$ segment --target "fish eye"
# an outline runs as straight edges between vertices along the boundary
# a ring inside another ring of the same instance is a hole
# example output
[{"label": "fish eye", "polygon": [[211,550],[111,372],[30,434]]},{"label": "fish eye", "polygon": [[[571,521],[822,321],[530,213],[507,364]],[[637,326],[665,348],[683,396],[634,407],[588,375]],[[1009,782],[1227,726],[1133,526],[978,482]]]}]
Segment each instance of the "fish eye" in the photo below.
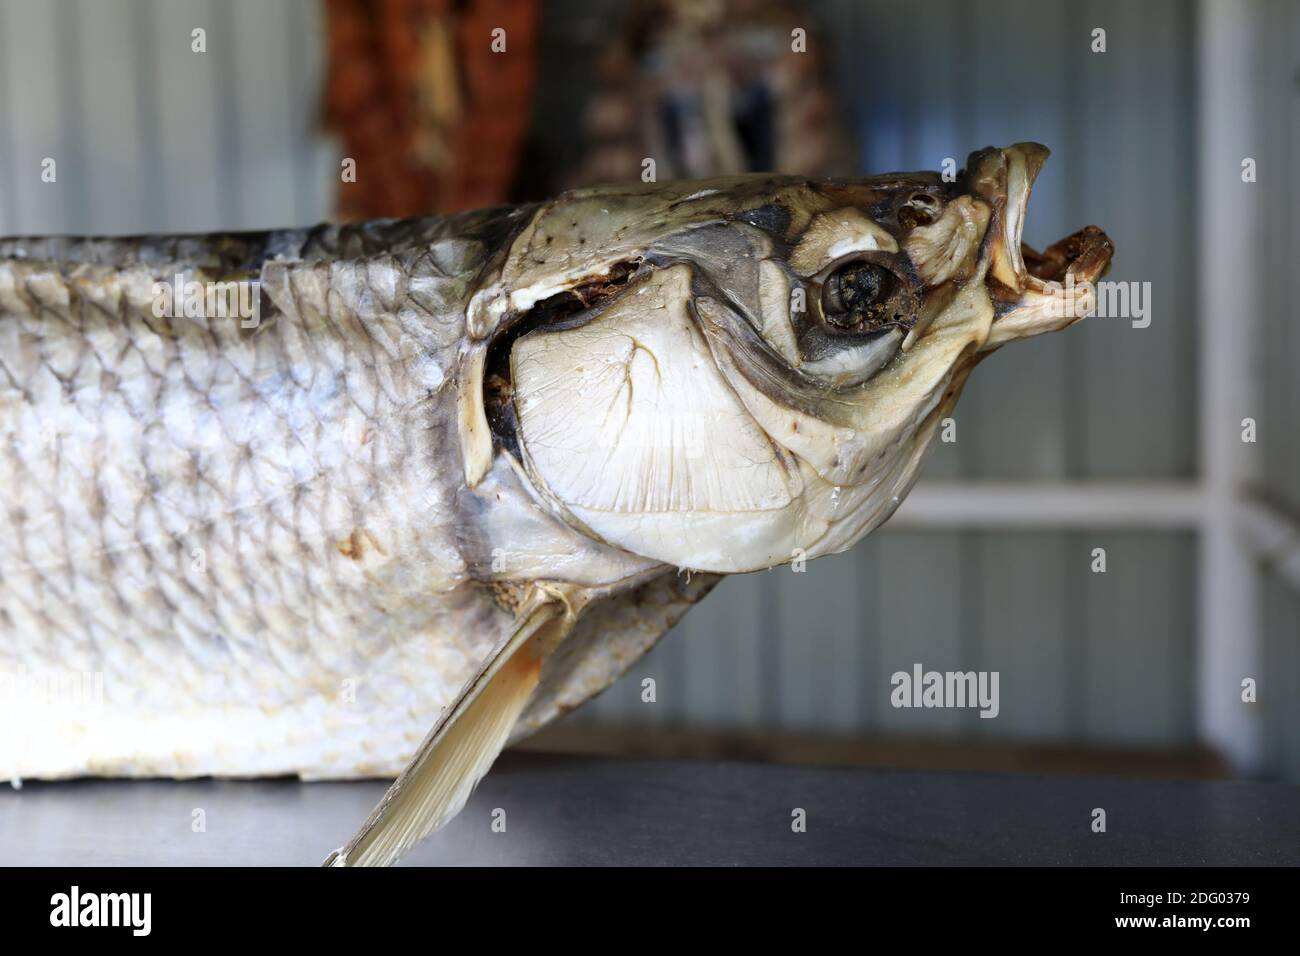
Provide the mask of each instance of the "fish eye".
[{"label": "fish eye", "polygon": [[823,315],[828,323],[839,328],[869,330],[902,322],[904,317],[890,314],[891,301],[898,281],[889,269],[873,262],[855,261],[846,264],[830,274],[823,284],[821,301]]}]

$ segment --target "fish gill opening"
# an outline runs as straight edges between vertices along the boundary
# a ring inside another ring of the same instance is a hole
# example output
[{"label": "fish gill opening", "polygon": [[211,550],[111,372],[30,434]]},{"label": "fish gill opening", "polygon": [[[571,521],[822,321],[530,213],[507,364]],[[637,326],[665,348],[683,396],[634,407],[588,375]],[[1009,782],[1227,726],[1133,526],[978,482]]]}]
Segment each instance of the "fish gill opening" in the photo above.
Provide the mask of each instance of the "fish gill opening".
[{"label": "fish gill opening", "polygon": [[520,459],[514,389],[510,358],[515,343],[524,336],[539,331],[557,331],[578,327],[590,321],[634,280],[642,269],[643,259],[616,261],[604,275],[584,281],[572,288],[548,297],[514,318],[489,344],[484,371],[483,400],[487,420],[496,447]]}]

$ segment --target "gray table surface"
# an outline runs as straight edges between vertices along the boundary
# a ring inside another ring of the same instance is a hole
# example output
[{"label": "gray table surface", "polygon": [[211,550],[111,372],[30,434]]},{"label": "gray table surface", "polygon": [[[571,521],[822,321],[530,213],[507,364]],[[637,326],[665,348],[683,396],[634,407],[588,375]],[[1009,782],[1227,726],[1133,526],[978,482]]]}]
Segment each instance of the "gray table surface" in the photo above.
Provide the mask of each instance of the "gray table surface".
[{"label": "gray table surface", "polygon": [[[502,757],[460,816],[409,856],[407,864],[500,865],[994,864],[1215,865],[1300,864],[1300,786],[1262,783],[1164,781],[825,768],[508,753]],[[125,781],[85,780],[0,788],[0,865],[315,865],[348,837],[386,788],[383,782],[307,783],[292,781]],[[1091,832],[1092,811],[1099,806],[1107,813],[1107,833]],[[794,808],[806,811],[807,832],[791,831]],[[492,831],[497,809],[505,810],[505,832]],[[196,810],[201,810],[204,829],[196,833]]]}]

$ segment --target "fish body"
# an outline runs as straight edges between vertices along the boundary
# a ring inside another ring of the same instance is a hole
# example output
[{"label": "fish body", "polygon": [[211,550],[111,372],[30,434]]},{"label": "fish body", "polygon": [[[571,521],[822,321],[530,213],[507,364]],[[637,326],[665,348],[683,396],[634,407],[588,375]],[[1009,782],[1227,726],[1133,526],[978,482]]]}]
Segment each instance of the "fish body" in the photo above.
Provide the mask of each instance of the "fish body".
[{"label": "fish body", "polygon": [[[618,605],[601,609],[624,639],[556,680],[555,695],[533,721],[573,705],[614,677],[708,586],[709,576],[654,575],[654,563],[616,552],[548,520],[515,476],[503,470],[467,490],[456,437],[455,384],[468,294],[528,209],[480,215],[245,236],[184,239],[10,241],[0,248],[0,526],[9,545],[0,555],[0,673],[9,684],[0,738],[0,778],[299,774],[307,778],[393,775],[513,619],[507,585],[494,583],[493,548],[543,552],[546,574],[594,585],[636,581],[620,601],[638,609],[633,620]],[[259,316],[154,315],[158,287],[256,280]]]},{"label": "fish body", "polygon": [[[1111,261],[1111,242],[1092,226],[1038,254],[1020,244],[1026,200],[1046,149],[1026,144],[976,152],[955,182],[927,173],[822,181],[769,175],[579,190],[546,203],[434,218],[226,236],[0,240],[0,595],[1,777],[267,775],[337,778],[404,773],[367,826],[379,833],[332,858],[388,862],[457,808],[506,739],[517,739],[608,686],[725,573],[744,573],[847,549],[889,517],[909,490],[931,436],[980,359],[1009,340],[1065,327],[1092,309],[1092,285]],[[433,780],[416,801],[404,780]]]}]

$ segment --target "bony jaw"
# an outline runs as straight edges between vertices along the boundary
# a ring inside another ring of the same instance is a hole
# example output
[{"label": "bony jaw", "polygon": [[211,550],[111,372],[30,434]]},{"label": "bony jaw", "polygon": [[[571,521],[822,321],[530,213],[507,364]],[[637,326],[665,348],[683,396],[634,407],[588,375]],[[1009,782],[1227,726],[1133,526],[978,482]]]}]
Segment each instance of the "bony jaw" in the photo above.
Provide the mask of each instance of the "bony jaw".
[{"label": "bony jaw", "polygon": [[1025,245],[1022,238],[1027,206],[1032,187],[1049,153],[1040,144],[1024,143],[1001,149],[984,149],[970,156],[967,174],[972,192],[984,198],[994,210],[995,224],[990,237],[988,283],[998,316],[982,349],[991,350],[1011,341],[1061,329],[1094,312],[1096,304],[1095,284],[1108,270],[1115,249],[1110,239],[1096,226],[1088,226],[1039,253]]},{"label": "bony jaw", "polygon": [[[1054,282],[1096,279],[1110,260],[1111,244],[1098,229],[1085,230],[1040,254],[1020,247],[1027,193],[1047,151],[1022,145],[976,153],[956,184],[926,173],[829,184],[769,177],[665,188],[660,192],[581,193],[570,206],[557,202],[525,235],[503,270],[549,292],[584,279],[559,321],[535,321],[507,346],[514,434],[494,437],[499,455],[512,455],[557,519],[602,543],[669,565],[718,572],[748,571],[846,549],[888,517],[907,493],[929,440],[955,403],[969,371],[989,350],[1007,341],[1068,325],[1091,304],[1085,297],[1064,316],[1050,314]],[[549,273],[537,249],[581,236],[583,216],[595,216],[607,249],[560,257],[561,272]]]}]

